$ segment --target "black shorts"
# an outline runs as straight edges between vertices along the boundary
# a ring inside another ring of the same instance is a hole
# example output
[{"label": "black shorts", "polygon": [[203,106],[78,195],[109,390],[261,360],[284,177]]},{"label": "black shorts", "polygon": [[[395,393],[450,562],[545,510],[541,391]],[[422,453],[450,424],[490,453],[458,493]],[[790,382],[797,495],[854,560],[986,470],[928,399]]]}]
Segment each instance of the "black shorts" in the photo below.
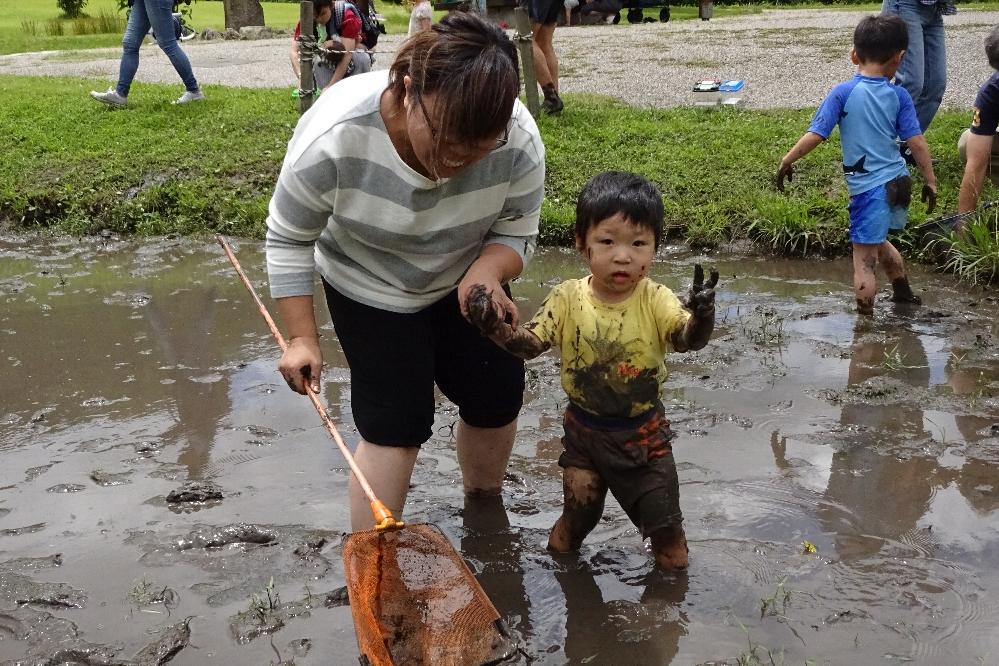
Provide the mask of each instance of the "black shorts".
[{"label": "black shorts", "polygon": [[417,313],[395,313],[359,303],[338,292],[324,280],[325,293],[333,324],[351,372],[351,403],[355,424],[365,441],[384,446],[418,447],[431,437],[435,414],[434,384],[458,407],[460,417],[469,425],[486,428],[505,426],[516,418],[522,405],[524,386],[524,362],[499,348],[461,316],[456,291]]},{"label": "black shorts", "polygon": [[674,437],[661,405],[634,419],[604,419],[591,415],[571,403],[564,416],[563,452],[557,462],[562,468],[573,467],[597,472],[632,521],[646,538],[663,528],[682,524],[682,517],[679,504],[679,485],[671,444]]},{"label": "black shorts", "polygon": [[564,0],[523,0],[526,5],[530,19],[534,23],[545,25],[549,25],[557,23],[559,17],[562,13],[564,9]]}]

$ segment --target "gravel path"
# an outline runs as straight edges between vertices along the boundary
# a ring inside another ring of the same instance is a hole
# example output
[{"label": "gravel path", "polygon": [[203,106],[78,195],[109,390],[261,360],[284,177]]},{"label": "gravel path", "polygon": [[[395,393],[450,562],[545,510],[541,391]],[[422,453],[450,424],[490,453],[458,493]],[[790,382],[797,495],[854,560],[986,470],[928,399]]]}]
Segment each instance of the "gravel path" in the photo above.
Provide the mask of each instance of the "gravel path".
[{"label": "gravel path", "polygon": [[[815,107],[833,84],[852,75],[853,70],[848,57],[853,26],[866,13],[834,10],[773,10],[754,15],[725,18],[723,7],[710,22],[692,21],[559,28],[556,32],[556,48],[560,59],[563,92],[608,94],[635,105],[661,107],[691,104],[695,97],[690,86],[700,78],[741,78],[748,82],[744,99],[747,107]],[[288,61],[289,39],[280,40],[189,42],[184,45],[201,83],[253,87],[292,87],[296,84]],[[970,108],[977,88],[992,74],[984,56],[982,42],[989,29],[999,21],[999,12],[961,9],[957,16],[947,17],[948,87],[944,105]],[[29,74],[82,76],[115,80],[120,52],[116,48],[87,51],[53,52],[0,56],[0,74]],[[180,83],[164,55],[153,45],[144,46],[137,81]],[[376,68],[387,68],[403,36],[389,35],[380,39]]]}]

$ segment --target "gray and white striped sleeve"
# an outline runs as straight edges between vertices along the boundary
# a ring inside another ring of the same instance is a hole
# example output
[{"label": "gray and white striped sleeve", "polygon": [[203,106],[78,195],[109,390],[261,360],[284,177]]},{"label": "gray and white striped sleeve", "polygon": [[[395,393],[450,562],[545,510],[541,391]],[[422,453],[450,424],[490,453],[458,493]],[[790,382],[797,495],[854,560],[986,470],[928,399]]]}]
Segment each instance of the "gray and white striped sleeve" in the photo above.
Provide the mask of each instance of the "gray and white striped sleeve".
[{"label": "gray and white striped sleeve", "polygon": [[538,139],[527,144],[514,161],[515,180],[511,182],[502,213],[491,227],[484,244],[501,244],[509,247],[519,254],[525,267],[534,254],[539,226],[541,206],[544,196],[545,163],[543,146]]},{"label": "gray and white striped sleeve", "polygon": [[332,211],[330,205],[318,191],[333,191],[336,187],[336,171],[334,161],[316,154],[320,151],[308,149],[295,159],[288,159],[283,166],[273,195],[269,205],[265,249],[271,296],[277,298],[314,294],[315,243],[326,226]]}]

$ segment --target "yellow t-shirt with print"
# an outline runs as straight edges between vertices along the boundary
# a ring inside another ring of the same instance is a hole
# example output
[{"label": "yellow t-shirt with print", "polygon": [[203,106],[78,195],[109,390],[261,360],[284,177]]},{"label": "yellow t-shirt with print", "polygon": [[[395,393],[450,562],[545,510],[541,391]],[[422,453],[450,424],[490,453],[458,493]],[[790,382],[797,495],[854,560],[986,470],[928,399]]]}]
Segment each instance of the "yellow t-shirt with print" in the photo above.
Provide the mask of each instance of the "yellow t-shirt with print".
[{"label": "yellow t-shirt with print", "polygon": [[571,401],[588,412],[604,417],[628,417],[637,416],[651,409],[659,399],[661,385],[666,379],[665,355],[672,349],[671,335],[685,325],[690,315],[672,290],[647,278],[642,279],[631,296],[623,302],[610,304],[597,300],[593,295],[588,277],[564,282],[555,287],[526,327],[542,340],[561,350],[561,383]]}]

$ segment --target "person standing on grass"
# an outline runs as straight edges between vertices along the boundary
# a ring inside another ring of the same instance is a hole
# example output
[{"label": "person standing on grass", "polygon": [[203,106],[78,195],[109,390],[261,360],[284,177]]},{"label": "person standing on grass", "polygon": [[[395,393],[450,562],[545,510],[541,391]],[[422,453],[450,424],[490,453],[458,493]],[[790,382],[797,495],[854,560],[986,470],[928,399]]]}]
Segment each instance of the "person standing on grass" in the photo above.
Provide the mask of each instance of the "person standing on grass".
[{"label": "person standing on grass", "polygon": [[[994,183],[999,184],[999,142],[995,139],[999,122],[999,71],[996,71],[980,89],[975,99],[971,127],[963,132],[958,143],[959,157],[966,163],[958,199],[958,213],[965,214],[972,212],[977,208],[986,173]],[[999,70],[999,25],[985,38],[985,51],[989,63],[995,70]],[[959,230],[966,226],[963,218],[958,221],[955,228]]]},{"label": "person standing on grass", "polygon": [[535,75],[544,97],[542,108],[547,114],[556,114],[562,111],[564,104],[559,94],[558,75],[558,59],[554,49],[553,38],[559,15],[565,9],[564,0],[526,0],[528,12],[532,23],[533,49],[533,56]]},{"label": "person standing on grass", "polygon": [[[925,134],[942,101],[946,87],[947,67],[943,16],[957,13],[953,0],[883,0],[882,13],[900,17],[906,24],[908,32],[908,46],[895,77],[895,83],[908,91],[913,101],[921,131]],[[908,164],[915,164],[912,152],[906,143],[901,142],[900,151]]]},{"label": "person standing on grass", "polygon": [[130,11],[122,42],[123,54],[120,63],[117,85],[104,92],[90,91],[91,98],[114,108],[126,108],[130,88],[138,68],[140,47],[151,26],[157,44],[166,55],[184,83],[185,91],[173,104],[183,104],[204,100],[205,96],[196,80],[189,59],[180,46],[176,37],[173,14],[173,0],[129,0]]},{"label": "person standing on grass", "polygon": [[927,143],[921,132],[911,97],[905,89],[889,83],[903,57],[908,42],[906,23],[897,16],[883,14],[863,18],[855,29],[851,60],[859,69],[853,79],[835,86],[817,110],[809,130],[781,160],[776,177],[776,189],[784,191],[784,178],[790,181],[793,175],[793,164],[829,137],[837,124],[840,128],[844,173],[850,196],[849,213],[854,272],[853,279],[858,313],[873,316],[876,288],[875,269],[879,262],[893,284],[893,301],[914,304],[922,302],[911,290],[901,254],[887,238],[888,231],[905,228],[913,181],[895,143],[897,138],[907,141],[924,179],[922,194],[928,213],[935,208],[937,184]]},{"label": "person standing on grass", "polygon": [[[389,70],[357,75],[337,84],[340,94],[321,96],[295,128],[269,208],[266,238],[268,280],[290,343],[278,366],[290,389],[304,394],[306,383],[318,392],[323,358],[313,306],[314,274],[320,273],[335,333],[350,368],[352,413],[361,438],[355,460],[378,496],[395,515],[401,517],[418,451],[431,436],[435,415],[435,384],[458,408],[455,445],[467,496],[499,495],[512,448],[524,389],[524,363],[490,343],[464,316],[473,287],[491,292],[489,304],[502,318],[519,316],[507,283],[519,275],[533,253],[544,192],[545,150],[534,119],[517,98],[520,87],[517,48],[501,29],[468,12],[457,12],[403,42]],[[353,530],[371,528],[370,508],[353,475],[349,484]]]}]

